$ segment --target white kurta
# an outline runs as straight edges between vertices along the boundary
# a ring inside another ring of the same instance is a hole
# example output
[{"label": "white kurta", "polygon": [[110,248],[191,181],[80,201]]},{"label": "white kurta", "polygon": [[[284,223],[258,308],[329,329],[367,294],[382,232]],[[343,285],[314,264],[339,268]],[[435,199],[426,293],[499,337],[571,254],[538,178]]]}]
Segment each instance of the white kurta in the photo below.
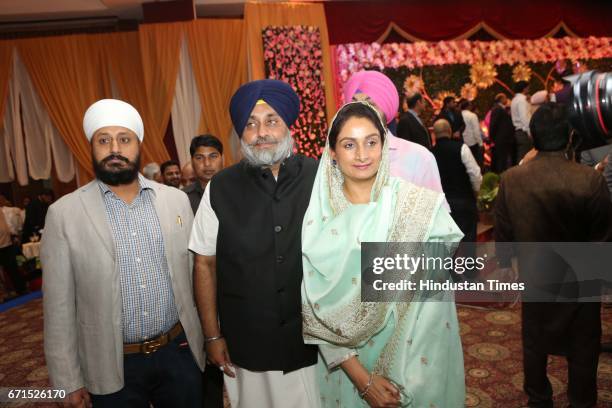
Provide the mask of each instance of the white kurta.
[{"label": "white kurta", "polygon": [[224,380],[232,408],[320,408],[320,394],[316,377],[316,364],[285,374],[281,371],[254,372],[241,368],[235,367],[236,379],[224,374]]}]

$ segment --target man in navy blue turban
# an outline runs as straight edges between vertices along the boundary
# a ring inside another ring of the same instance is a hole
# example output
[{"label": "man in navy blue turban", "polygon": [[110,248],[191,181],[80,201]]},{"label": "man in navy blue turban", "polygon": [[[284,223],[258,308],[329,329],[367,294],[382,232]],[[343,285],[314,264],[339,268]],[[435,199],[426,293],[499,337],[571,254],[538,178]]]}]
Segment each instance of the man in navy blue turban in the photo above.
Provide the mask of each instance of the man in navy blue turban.
[{"label": "man in navy blue turban", "polygon": [[298,97],[289,84],[275,80],[261,80],[244,84],[232,97],[230,108],[232,122],[240,140],[244,160],[217,173],[207,185],[193,225],[189,249],[195,253],[194,292],[204,332],[207,356],[210,363],[222,371],[232,407],[320,407],[320,396],[315,379],[317,347],[304,344],[302,333],[301,298],[302,265],[301,248],[301,226],[309,200],[317,168],[316,161],[293,152],[294,142],[289,128],[298,117],[300,104]]},{"label": "man in navy blue turban", "polygon": [[259,101],[263,101],[273,108],[283,120],[287,126],[291,126],[298,116],[300,107],[300,102],[297,95],[289,84],[282,81],[270,79],[264,79],[250,82],[239,88],[232,98],[230,104],[230,113],[233,125],[240,138],[253,109]]}]

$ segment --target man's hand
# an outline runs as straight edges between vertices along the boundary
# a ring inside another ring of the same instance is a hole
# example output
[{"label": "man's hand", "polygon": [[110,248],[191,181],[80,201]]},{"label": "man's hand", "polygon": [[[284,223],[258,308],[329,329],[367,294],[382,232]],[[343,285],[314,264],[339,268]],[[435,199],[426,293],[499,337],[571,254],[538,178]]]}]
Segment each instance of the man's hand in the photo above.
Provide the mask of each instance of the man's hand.
[{"label": "man's hand", "polygon": [[595,165],[594,169],[600,172],[603,172],[608,163],[610,154],[607,154],[600,162]]},{"label": "man's hand", "polygon": [[64,407],[69,408],[91,408],[92,406],[89,393],[85,387],[84,387],[68,394],[65,399],[64,403]]},{"label": "man's hand", "polygon": [[532,148],[523,158],[520,162],[519,165],[525,164],[532,160],[537,156],[538,152],[535,148]]},{"label": "man's hand", "polygon": [[233,370],[233,366],[230,359],[227,346],[225,339],[221,338],[220,339],[214,340],[206,344],[206,348],[207,358],[211,364],[215,365],[231,378],[235,378],[235,373]]}]

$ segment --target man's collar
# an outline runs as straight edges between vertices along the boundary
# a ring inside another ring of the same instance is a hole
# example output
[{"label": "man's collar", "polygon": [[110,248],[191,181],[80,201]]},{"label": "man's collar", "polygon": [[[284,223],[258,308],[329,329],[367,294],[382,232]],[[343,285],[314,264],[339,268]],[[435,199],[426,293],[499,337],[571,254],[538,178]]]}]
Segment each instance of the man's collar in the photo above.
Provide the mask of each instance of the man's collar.
[{"label": "man's collar", "polygon": [[204,189],[201,184],[200,180],[196,179],[197,180],[186,186],[183,190],[185,193],[194,191],[199,193],[203,193],[204,191]]},{"label": "man's collar", "polygon": [[[140,173],[138,173],[139,189],[139,195],[142,190],[151,190],[155,194],[154,184]],[[102,180],[97,179],[98,184],[103,194],[106,194],[112,191],[108,185],[101,181]]]}]

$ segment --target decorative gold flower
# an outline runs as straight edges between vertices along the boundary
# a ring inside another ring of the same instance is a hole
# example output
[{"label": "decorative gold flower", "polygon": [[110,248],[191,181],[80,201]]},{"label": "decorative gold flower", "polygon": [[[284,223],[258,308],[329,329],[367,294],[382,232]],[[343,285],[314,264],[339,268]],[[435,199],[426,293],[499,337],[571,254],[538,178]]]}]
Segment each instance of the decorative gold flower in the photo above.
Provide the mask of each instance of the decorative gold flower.
[{"label": "decorative gold flower", "polygon": [[416,93],[422,91],[424,88],[424,84],[422,80],[419,76],[415,75],[409,75],[404,82],[404,89],[405,95],[409,98]]},{"label": "decorative gold flower", "polygon": [[512,73],[512,77],[515,82],[524,81],[528,81],[530,80],[532,75],[532,71],[530,67],[524,63],[520,63],[514,67]]},{"label": "decorative gold flower", "polygon": [[461,89],[460,93],[461,97],[470,101],[472,101],[477,97],[478,93],[478,89],[474,84],[470,83],[465,83]]},{"label": "decorative gold flower", "polygon": [[472,65],[470,69],[470,74],[471,82],[478,88],[485,89],[492,85],[495,81],[496,75],[497,77],[497,72],[493,64],[489,62],[480,62]]}]

